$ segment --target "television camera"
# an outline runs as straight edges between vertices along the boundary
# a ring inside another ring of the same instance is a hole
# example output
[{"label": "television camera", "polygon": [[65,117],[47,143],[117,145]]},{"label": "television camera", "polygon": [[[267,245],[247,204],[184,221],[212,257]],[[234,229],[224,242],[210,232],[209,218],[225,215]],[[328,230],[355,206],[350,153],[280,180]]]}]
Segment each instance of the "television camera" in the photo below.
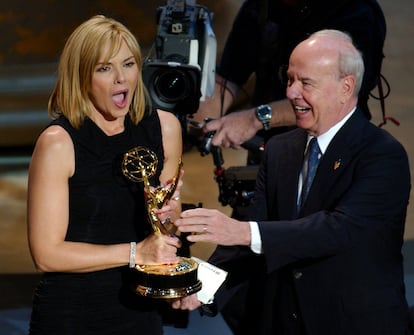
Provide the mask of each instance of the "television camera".
[{"label": "television camera", "polygon": [[182,120],[183,115],[192,114],[197,111],[200,99],[213,94],[214,90],[216,54],[217,45],[211,22],[212,15],[205,6],[197,5],[194,0],[168,0],[167,6],[157,8],[157,20],[158,32],[150,54],[143,62],[143,80],[149,92],[154,107],[173,112]]},{"label": "television camera", "polygon": [[[214,92],[216,53],[217,43],[212,27],[212,15],[206,6],[197,5],[195,0],[168,0],[167,5],[157,8],[157,34],[151,52],[145,59],[143,65],[143,80],[148,90],[154,107],[174,113],[181,122],[185,138],[197,146],[201,156],[212,154],[215,167],[214,176],[219,188],[219,202],[224,206],[229,205],[234,208],[241,207],[247,207],[253,195],[258,165],[240,166],[225,168],[221,148],[210,144],[214,133],[207,133],[201,140],[193,138],[191,134],[187,134],[187,123],[190,122],[190,128],[201,130],[204,125],[193,121],[188,116],[196,112],[199,106],[199,102],[207,96],[212,96]],[[263,142],[261,138],[255,137],[242,146],[257,153],[263,151]],[[203,205],[184,204],[186,208],[200,207]]]}]

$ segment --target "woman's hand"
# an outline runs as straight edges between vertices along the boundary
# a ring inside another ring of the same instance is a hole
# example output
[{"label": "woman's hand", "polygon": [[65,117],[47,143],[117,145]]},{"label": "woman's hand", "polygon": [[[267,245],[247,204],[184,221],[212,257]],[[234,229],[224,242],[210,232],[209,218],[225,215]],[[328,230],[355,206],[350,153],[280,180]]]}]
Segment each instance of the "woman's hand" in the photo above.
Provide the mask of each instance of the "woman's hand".
[{"label": "woman's hand", "polygon": [[177,249],[181,246],[181,242],[178,237],[173,236],[169,236],[162,234],[154,234],[156,233],[150,235],[145,239],[137,244],[136,249],[136,254],[135,263],[141,265],[177,263],[178,259],[177,254]]},{"label": "woman's hand", "polygon": [[[154,209],[154,214],[156,214],[158,218],[162,223],[168,221],[173,223],[177,219],[178,219],[181,212],[181,190],[183,183],[184,169],[180,169],[180,174],[175,191],[172,196],[164,205],[161,209]],[[167,189],[171,186],[171,182],[167,182],[167,184],[163,187]],[[175,232],[174,226],[169,227]]]}]

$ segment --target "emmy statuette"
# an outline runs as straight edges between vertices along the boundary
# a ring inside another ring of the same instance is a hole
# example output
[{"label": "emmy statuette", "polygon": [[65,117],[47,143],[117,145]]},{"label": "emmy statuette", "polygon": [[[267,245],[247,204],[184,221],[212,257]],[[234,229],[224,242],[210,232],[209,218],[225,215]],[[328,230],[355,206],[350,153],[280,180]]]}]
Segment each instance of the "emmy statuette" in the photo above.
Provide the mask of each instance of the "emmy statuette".
[{"label": "emmy statuette", "polygon": [[[134,289],[139,295],[155,298],[178,298],[193,294],[201,290],[202,285],[197,273],[198,263],[190,258],[180,256],[178,262],[173,264],[164,264],[136,265],[134,269]],[[174,225],[168,220],[161,222],[155,214],[153,210],[157,208],[161,208],[173,195],[177,186],[182,165],[181,161],[178,167],[177,172],[168,187],[151,187],[149,180],[155,173],[158,163],[158,159],[155,153],[147,147],[135,147],[124,154],[122,165],[122,172],[128,179],[134,182],[143,182],[144,186],[147,212],[150,223],[155,234],[162,234],[173,235],[175,231]]]}]

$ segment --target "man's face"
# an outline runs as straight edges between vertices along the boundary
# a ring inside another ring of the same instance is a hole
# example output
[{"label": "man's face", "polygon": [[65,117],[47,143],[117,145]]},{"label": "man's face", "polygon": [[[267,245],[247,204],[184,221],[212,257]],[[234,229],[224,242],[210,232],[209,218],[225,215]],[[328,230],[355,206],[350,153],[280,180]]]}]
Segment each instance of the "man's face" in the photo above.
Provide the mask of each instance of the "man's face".
[{"label": "man's face", "polygon": [[344,78],[339,78],[338,69],[338,53],[333,49],[322,49],[317,46],[311,41],[303,42],[292,52],[289,64],[288,75],[287,96],[291,103],[296,116],[296,122],[298,127],[308,130],[309,133],[317,136],[327,131],[343,117],[343,106],[344,102],[343,93]]}]

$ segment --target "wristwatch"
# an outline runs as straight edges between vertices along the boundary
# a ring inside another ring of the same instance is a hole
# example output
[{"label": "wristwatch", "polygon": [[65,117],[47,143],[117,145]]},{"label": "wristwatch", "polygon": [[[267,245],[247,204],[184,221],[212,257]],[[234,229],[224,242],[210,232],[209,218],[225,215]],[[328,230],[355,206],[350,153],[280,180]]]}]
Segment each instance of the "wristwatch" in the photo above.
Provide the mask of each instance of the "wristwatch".
[{"label": "wristwatch", "polygon": [[255,114],[258,120],[262,123],[263,127],[265,130],[269,130],[270,128],[270,121],[272,117],[272,110],[271,106],[267,105],[261,105],[257,107],[255,111]]}]

